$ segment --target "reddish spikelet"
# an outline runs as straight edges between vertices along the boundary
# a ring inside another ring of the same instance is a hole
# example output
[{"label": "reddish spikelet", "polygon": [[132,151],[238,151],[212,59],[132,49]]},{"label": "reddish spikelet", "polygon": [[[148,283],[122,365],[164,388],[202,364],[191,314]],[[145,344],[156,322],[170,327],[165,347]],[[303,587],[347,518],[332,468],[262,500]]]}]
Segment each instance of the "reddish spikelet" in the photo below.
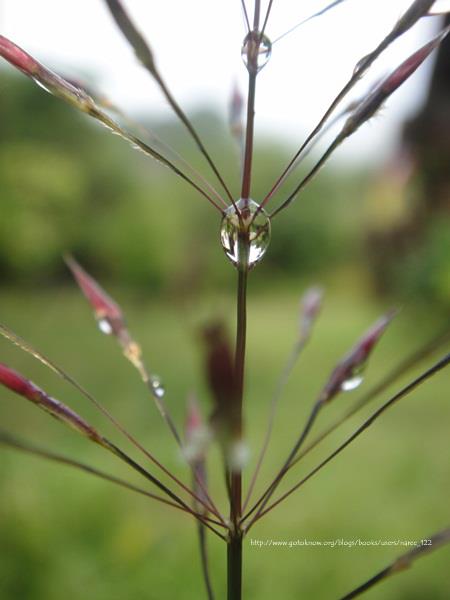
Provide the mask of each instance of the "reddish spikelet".
[{"label": "reddish spikelet", "polygon": [[11,64],[28,76],[33,77],[39,74],[43,68],[40,64],[22,49],[3,36],[0,36],[0,55]]},{"label": "reddish spikelet", "polygon": [[80,433],[98,443],[102,443],[103,439],[101,435],[81,417],[71,409],[59,401],[51,397],[44,391],[32,382],[4,364],[0,363],[0,383],[17,394],[25,398],[41,408],[56,418],[64,422]]},{"label": "reddish spikelet", "polygon": [[231,132],[234,137],[240,140],[243,133],[243,129],[242,116],[244,104],[244,99],[236,83],[235,82],[232,92],[229,107],[229,123]]},{"label": "reddish spikelet", "polygon": [[322,307],[323,291],[321,287],[311,287],[306,291],[301,300],[300,332],[302,336],[308,336],[314,323],[318,316]]},{"label": "reddish spikelet", "polygon": [[80,288],[93,309],[96,319],[100,321],[105,319],[109,323],[114,333],[118,334],[120,330],[124,328],[124,319],[120,308],[116,303],[100,286],[73,258],[67,256],[66,262]]},{"label": "reddish spikelet", "polygon": [[43,392],[32,382],[28,380],[12,369],[1,363],[0,364],[0,383],[14,392],[24,397],[33,402],[35,402],[39,399],[39,395]]},{"label": "reddish spikelet", "polygon": [[405,61],[377,86],[373,90],[357,107],[347,120],[340,135],[342,139],[354,133],[362,124],[370,119],[378,110],[391,94],[397,90],[417,69],[438,45],[443,41],[450,29],[446,28],[442,33],[418,50]]},{"label": "reddish spikelet", "polygon": [[207,347],[206,370],[210,389],[212,393],[215,404],[215,410],[212,417],[213,422],[217,421],[221,425],[227,425],[233,432],[237,423],[236,407],[237,391],[233,354],[222,323],[216,323],[204,329],[204,337]]},{"label": "reddish spikelet", "polygon": [[329,402],[342,390],[345,383],[360,374],[375,346],[390,323],[396,313],[393,311],[377,320],[373,326],[366,332],[349,352],[338,364],[331,374],[331,375],[321,394],[320,399],[322,403]]},{"label": "reddish spikelet", "polygon": [[188,403],[185,427],[186,440],[189,442],[203,426],[203,421],[199,406],[194,396],[190,396],[188,399]]},{"label": "reddish spikelet", "polygon": [[421,48],[417,51],[405,61],[389,76],[380,84],[379,89],[387,98],[390,95],[408,79],[429,55],[441,42],[444,38],[446,34],[436,38]]},{"label": "reddish spikelet", "polygon": [[193,467],[197,468],[201,471],[204,471],[205,465],[206,450],[211,440],[211,435],[209,430],[205,424],[195,395],[189,395],[187,402],[187,409],[185,423],[185,444],[184,448],[185,456],[188,461]]},{"label": "reddish spikelet", "polygon": [[91,114],[95,111],[95,104],[88,94],[80,88],[73,85],[54,72],[45,67],[21,48],[8,39],[0,35],[0,55],[12,65],[39,84],[51,93],[61,98],[75,106],[84,112]]}]

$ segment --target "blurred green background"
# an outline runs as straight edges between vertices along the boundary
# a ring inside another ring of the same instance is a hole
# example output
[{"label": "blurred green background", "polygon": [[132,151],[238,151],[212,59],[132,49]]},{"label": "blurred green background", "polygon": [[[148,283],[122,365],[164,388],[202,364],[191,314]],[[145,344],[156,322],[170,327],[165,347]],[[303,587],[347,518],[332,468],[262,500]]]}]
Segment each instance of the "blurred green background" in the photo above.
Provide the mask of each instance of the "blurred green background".
[{"label": "blurred green background", "polygon": [[[132,333],[141,341],[149,364],[164,379],[170,408],[181,427],[187,394],[195,389],[207,414],[209,409],[198,330],[207,320],[220,317],[233,329],[235,274],[218,246],[218,215],[182,182],[120,141],[20,78],[2,72],[0,102],[0,297],[1,319],[80,381],[168,466],[188,480],[188,474],[151,400],[111,339],[98,333],[87,305],[68,275],[61,256],[70,251],[111,293],[125,310]],[[326,288],[326,303],[312,341],[287,386],[259,490],[287,454],[320,387],[337,361],[379,314],[393,305],[404,307],[375,352],[362,389],[342,396],[319,421],[318,431],[396,363],[448,325],[450,254],[449,226],[439,210],[423,219],[422,192],[429,183],[419,170],[403,184],[401,165],[357,171],[332,163],[291,209],[275,220],[267,259],[251,274],[246,415],[253,462],[262,439],[270,397],[297,333],[299,295],[312,283]],[[110,599],[202,598],[203,594],[194,525],[188,518],[89,476],[2,448],[0,452],[0,599]],[[448,375],[443,372],[391,411],[323,472],[253,529],[251,540],[420,539],[449,524],[448,501],[450,493]],[[403,547],[331,548],[258,548],[245,542],[245,589],[247,598],[337,598],[366,579],[403,551]],[[4,389],[0,405],[1,427],[24,438],[138,482],[122,466]],[[450,592],[449,549],[444,549],[373,591],[368,597],[391,600],[448,599]],[[121,439],[82,397],[31,358],[2,340],[0,358],[79,411],[114,439]],[[228,180],[237,185],[237,160],[223,119],[205,110],[193,117]],[[269,189],[291,151],[265,139],[258,140],[253,195],[257,200]],[[289,475],[287,483],[294,483],[361,423],[370,406],[325,442]],[[203,165],[177,125],[169,122],[152,126],[198,168]],[[225,588],[225,547],[212,538],[210,544],[213,579],[221,599]],[[212,493],[226,510],[219,459],[213,451],[209,467]],[[392,387],[393,392],[409,380],[420,367]]]}]

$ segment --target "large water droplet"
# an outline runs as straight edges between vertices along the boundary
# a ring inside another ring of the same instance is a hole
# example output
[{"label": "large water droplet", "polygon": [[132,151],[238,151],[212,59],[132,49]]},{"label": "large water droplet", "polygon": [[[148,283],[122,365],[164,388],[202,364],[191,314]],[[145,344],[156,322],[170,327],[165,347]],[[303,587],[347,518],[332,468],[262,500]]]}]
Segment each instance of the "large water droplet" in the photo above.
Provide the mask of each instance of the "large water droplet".
[{"label": "large water droplet", "polygon": [[112,325],[111,325],[110,321],[106,318],[99,318],[97,322],[99,330],[103,333],[107,335],[111,335],[113,331]]},{"label": "large water droplet", "polygon": [[257,73],[266,65],[270,58],[272,50],[272,44],[269,38],[264,34],[261,39],[259,32],[250,31],[244,39],[241,51],[242,60],[249,71],[256,70]]},{"label": "large water droplet", "polygon": [[249,239],[249,247],[247,259],[247,267],[251,268],[262,259],[269,245],[271,228],[270,219],[263,209],[258,210],[260,206],[251,199],[245,200],[241,199],[235,204],[241,215],[241,223],[234,207],[230,206],[226,211],[221,224],[220,235],[222,247],[230,261],[236,266],[242,263],[244,259],[241,255],[243,251],[239,242],[240,233],[244,227]]},{"label": "large water droplet", "polygon": [[428,14],[432,15],[437,14],[442,14],[450,12],[450,1],[448,0],[436,0],[429,10]]},{"label": "large water droplet", "polygon": [[347,379],[345,379],[341,385],[341,391],[351,391],[359,387],[363,381],[364,378],[363,375],[365,364],[363,363],[358,366],[354,368]]},{"label": "large water droplet", "polygon": [[156,375],[152,375],[150,379],[150,383],[153,393],[157,396],[155,397],[162,398],[165,394],[165,389],[161,381],[160,377]]}]

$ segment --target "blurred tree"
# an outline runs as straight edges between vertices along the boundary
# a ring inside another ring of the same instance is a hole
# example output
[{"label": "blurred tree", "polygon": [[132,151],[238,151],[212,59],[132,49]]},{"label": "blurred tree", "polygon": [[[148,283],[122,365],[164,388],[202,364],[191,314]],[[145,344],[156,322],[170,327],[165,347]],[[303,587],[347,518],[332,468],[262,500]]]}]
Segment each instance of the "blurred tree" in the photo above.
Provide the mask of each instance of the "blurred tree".
[{"label": "blurred tree", "polygon": [[[387,197],[391,212],[399,209],[391,225],[371,228],[368,243],[377,288],[381,292],[393,290],[411,293],[439,303],[448,308],[450,304],[450,172],[448,168],[450,157],[450,38],[447,37],[438,51],[425,103],[419,113],[404,125],[402,154],[383,173],[390,193]],[[379,196],[386,198],[386,182],[380,182],[376,189]],[[446,25],[450,24],[450,17],[446,16]]]}]

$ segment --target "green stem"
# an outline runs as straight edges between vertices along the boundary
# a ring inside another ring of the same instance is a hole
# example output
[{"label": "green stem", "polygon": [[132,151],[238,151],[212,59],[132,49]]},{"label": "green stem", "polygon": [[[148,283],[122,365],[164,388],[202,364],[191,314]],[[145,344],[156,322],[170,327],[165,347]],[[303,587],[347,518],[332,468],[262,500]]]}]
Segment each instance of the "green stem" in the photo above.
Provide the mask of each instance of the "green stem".
[{"label": "green stem", "polygon": [[227,594],[227,600],[241,600],[242,576],[242,535],[240,534],[233,535],[230,539],[227,546],[227,565],[228,569],[227,586],[228,591]]},{"label": "green stem", "polygon": [[[248,269],[249,239],[247,231],[242,231],[239,236],[238,248],[239,258],[237,296],[237,317],[235,363],[236,391],[236,401],[234,427],[232,445],[242,439],[243,425],[243,404],[247,317],[247,291]],[[240,467],[235,470],[231,471],[230,508],[230,519],[232,526],[227,551],[228,581],[228,600],[240,600],[242,584],[242,532],[239,524],[242,516],[242,473]]]},{"label": "green stem", "polygon": [[[250,242],[246,210],[246,203],[239,214],[240,230],[238,240],[238,271],[235,367],[236,391],[233,439],[231,443],[242,441],[243,427],[243,404],[246,340],[247,320],[247,289]],[[241,465],[232,465],[230,488],[230,513],[231,529],[227,545],[227,572],[228,600],[241,600],[242,594],[242,539],[243,535],[240,523],[242,516],[242,476]],[[253,51],[249,67],[249,90],[247,102],[247,122],[241,195],[244,201],[249,199],[251,188],[252,163],[254,136],[254,115],[257,69],[257,49]],[[253,31],[258,33],[260,17],[260,8],[261,0],[255,0],[254,9]]]}]

